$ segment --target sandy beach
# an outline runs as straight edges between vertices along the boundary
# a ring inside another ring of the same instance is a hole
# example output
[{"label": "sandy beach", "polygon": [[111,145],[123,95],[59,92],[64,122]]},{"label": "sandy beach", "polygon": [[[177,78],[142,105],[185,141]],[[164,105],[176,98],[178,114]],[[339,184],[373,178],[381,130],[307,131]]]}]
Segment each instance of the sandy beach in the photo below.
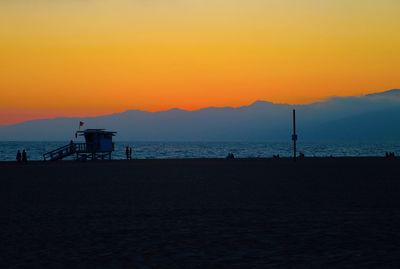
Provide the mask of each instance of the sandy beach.
[{"label": "sandy beach", "polygon": [[359,267],[398,268],[400,264],[400,159],[370,158],[305,158],[294,163],[291,159],[238,159],[136,160],[130,161],[29,163],[25,165],[0,161],[0,254],[0,268],[268,268]]}]

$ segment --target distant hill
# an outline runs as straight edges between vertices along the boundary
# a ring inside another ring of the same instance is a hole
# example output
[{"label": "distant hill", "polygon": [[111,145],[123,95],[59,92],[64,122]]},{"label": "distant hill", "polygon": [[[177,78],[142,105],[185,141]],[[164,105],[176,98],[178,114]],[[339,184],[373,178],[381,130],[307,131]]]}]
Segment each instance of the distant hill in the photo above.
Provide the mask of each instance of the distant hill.
[{"label": "distant hill", "polygon": [[391,89],[393,90],[384,91],[386,92],[375,93],[367,95],[365,96],[372,97],[395,97],[399,98],[400,96],[400,89]]},{"label": "distant hill", "polygon": [[128,140],[141,141],[284,141],[291,138],[291,112],[295,107],[298,117],[298,127],[299,139],[308,140],[400,140],[400,90],[396,89],[385,92],[354,97],[336,97],[320,102],[304,105],[298,105],[276,104],[264,101],[257,101],[250,105],[237,108],[227,107],[213,107],[192,111],[177,109],[159,112],[147,112],[135,110],[131,110],[121,113],[97,117],[77,118],[60,118],[29,121],[9,126],[0,126],[0,141],[38,141],[69,140],[73,137],[80,120],[85,122],[85,128],[105,128],[118,132],[116,139],[120,141]]}]

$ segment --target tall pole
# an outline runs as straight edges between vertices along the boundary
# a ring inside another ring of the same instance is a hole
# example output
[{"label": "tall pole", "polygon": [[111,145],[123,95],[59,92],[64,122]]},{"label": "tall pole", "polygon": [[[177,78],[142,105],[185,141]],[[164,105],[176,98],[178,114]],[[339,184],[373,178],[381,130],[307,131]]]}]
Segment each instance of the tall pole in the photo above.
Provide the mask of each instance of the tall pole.
[{"label": "tall pole", "polygon": [[293,143],[293,157],[295,161],[296,159],[296,155],[297,157],[296,150],[297,135],[296,132],[296,112],[294,108],[293,110],[293,133],[292,137]]}]

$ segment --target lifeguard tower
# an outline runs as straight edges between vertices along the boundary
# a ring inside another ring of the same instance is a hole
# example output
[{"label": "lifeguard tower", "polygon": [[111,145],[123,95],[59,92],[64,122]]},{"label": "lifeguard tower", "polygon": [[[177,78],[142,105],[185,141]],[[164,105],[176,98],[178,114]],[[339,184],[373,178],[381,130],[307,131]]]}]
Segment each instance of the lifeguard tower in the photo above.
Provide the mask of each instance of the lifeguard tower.
[{"label": "lifeguard tower", "polygon": [[48,152],[43,155],[44,160],[49,160],[53,161],[62,159],[75,154],[77,160],[84,160],[88,159],[93,160],[102,160],[107,159],[111,160],[111,155],[114,150],[113,136],[115,136],[116,132],[107,131],[104,129],[87,129],[83,131],[77,131],[75,136],[83,136],[86,142],[82,143],[75,143],[71,141],[69,144],[52,151]]}]

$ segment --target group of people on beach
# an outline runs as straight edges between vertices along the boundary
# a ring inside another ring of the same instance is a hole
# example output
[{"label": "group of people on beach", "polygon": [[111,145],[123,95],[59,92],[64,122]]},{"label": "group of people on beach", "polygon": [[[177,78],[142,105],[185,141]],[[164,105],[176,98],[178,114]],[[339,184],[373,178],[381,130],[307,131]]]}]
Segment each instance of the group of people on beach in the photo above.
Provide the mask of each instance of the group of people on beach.
[{"label": "group of people on beach", "polygon": [[386,158],[394,158],[395,157],[395,153],[393,152],[386,152],[385,155]]},{"label": "group of people on beach", "polygon": [[235,157],[233,153],[229,153],[226,157],[226,159],[235,159]]},{"label": "group of people on beach", "polygon": [[126,146],[126,150],[125,151],[126,155],[126,159],[128,160],[132,160],[132,147],[128,146]]},{"label": "group of people on beach", "polygon": [[17,151],[16,157],[16,161],[19,163],[27,163],[28,159],[27,158],[27,153],[25,149],[22,152],[22,154],[20,150]]}]

